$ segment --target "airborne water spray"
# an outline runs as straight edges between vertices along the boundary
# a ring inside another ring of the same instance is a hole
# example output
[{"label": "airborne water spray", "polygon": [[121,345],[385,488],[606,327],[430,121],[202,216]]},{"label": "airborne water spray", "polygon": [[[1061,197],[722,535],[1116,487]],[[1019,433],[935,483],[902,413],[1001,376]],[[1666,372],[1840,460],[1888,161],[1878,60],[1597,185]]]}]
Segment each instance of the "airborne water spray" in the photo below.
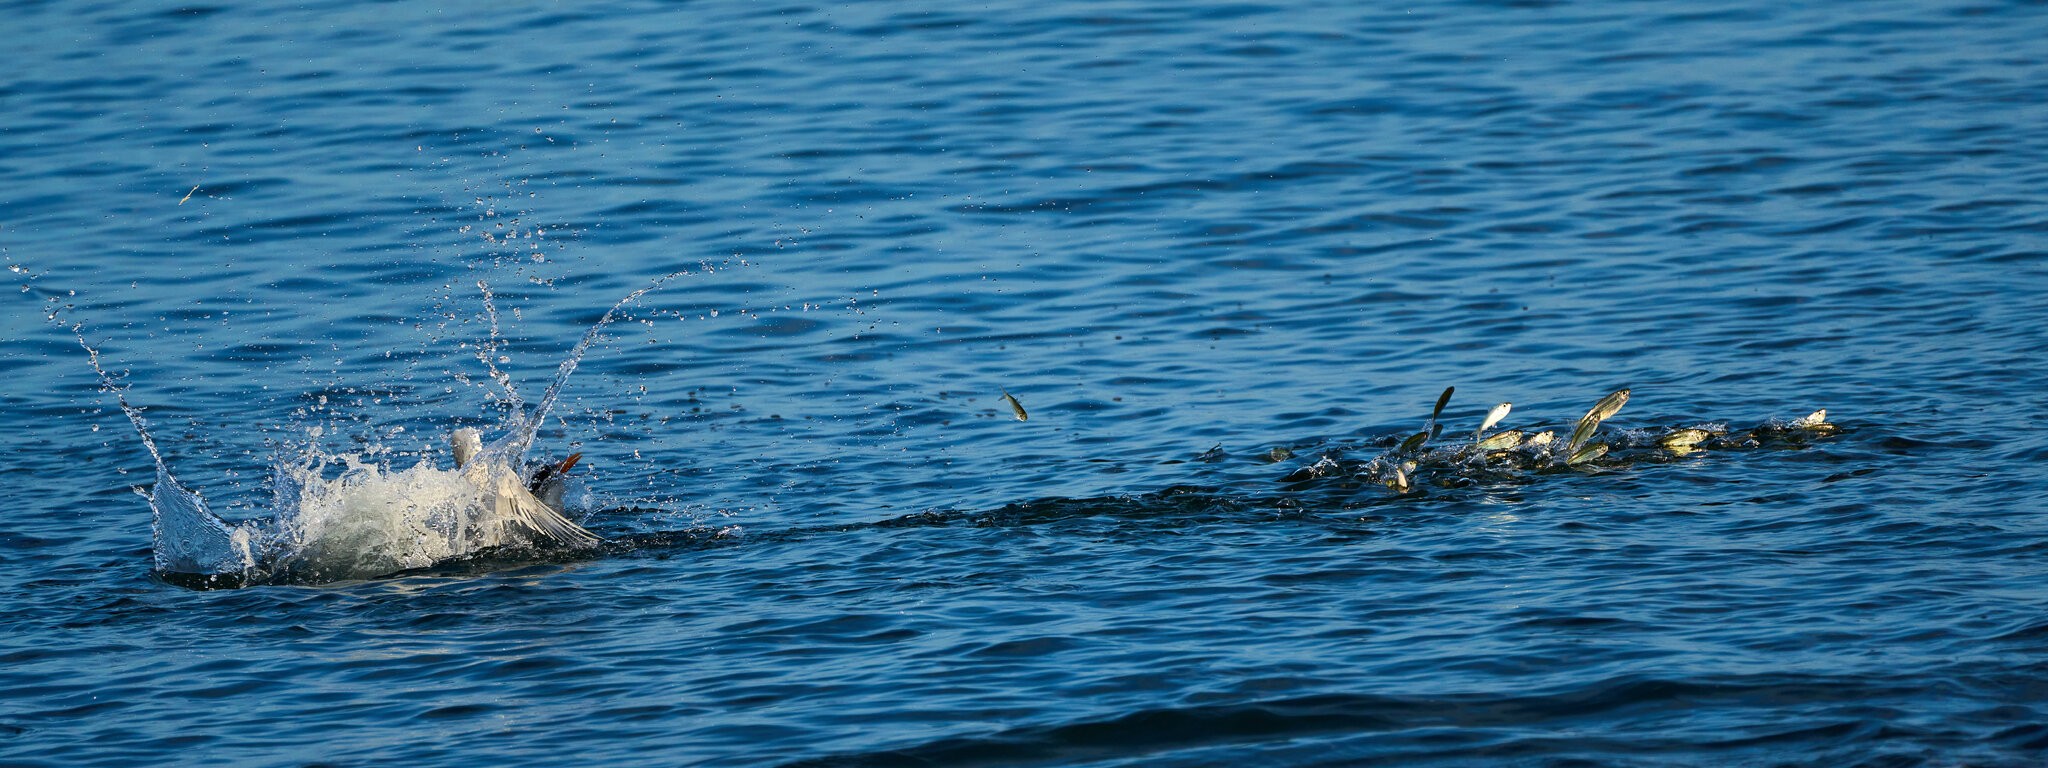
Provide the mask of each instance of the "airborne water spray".
[{"label": "airborne water spray", "polygon": [[[231,524],[212,513],[202,497],[175,478],[143,415],[101,363],[99,351],[87,341],[82,324],[66,324],[84,351],[105,392],[112,395],[151,455],[158,476],[150,490],[137,489],[152,508],[153,571],[179,584],[208,587],[271,583],[309,583],[373,577],[477,555],[486,551],[585,548],[602,541],[538,499],[527,487],[524,456],[567,380],[604,329],[634,302],[687,270],[661,275],[616,303],[578,339],[539,401],[529,412],[506,375],[487,359],[492,376],[505,390],[511,409],[503,426],[505,434],[460,468],[441,469],[424,456],[413,468],[385,467],[355,455],[327,456],[308,446],[300,457],[276,460],[271,518]],[[489,306],[493,322],[492,354],[497,343],[495,307]],[[60,326],[57,308],[46,317]],[[339,466],[338,475],[328,478],[328,469]]]}]

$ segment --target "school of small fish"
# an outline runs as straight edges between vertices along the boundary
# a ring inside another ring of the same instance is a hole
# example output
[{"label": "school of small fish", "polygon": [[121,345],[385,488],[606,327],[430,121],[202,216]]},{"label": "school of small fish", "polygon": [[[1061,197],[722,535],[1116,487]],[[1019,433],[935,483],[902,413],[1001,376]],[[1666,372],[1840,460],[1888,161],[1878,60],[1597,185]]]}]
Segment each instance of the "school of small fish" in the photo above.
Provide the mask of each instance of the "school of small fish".
[{"label": "school of small fish", "polygon": [[1553,429],[1530,433],[1519,428],[1488,433],[1511,413],[1513,404],[1504,402],[1491,409],[1469,442],[1435,445],[1442,432],[1442,413],[1456,388],[1446,387],[1420,432],[1374,442],[1383,449],[1365,460],[1344,458],[1344,449],[1327,452],[1283,477],[1281,482],[1299,485],[1328,480],[1384,486],[1398,494],[1409,493],[1425,483],[1452,488],[1499,476],[1551,471],[1600,471],[1647,460],[1670,459],[1706,450],[1798,445],[1840,433],[1842,428],[1828,422],[1823,409],[1789,422],[1774,420],[1740,432],[1715,424],[1637,429],[1603,435],[1600,428],[1627,404],[1632,391],[1622,388],[1603,397],[1576,422],[1568,439],[1560,443]]}]

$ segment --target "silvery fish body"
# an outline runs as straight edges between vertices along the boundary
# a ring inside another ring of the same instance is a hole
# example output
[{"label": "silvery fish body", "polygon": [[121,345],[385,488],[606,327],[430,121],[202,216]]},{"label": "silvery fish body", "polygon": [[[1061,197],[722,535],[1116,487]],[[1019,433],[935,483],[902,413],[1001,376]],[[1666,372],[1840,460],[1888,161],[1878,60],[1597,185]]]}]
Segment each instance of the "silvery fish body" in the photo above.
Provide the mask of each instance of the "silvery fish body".
[{"label": "silvery fish body", "polygon": [[1502,421],[1512,409],[1512,403],[1504,402],[1494,407],[1484,420],[1474,435],[1474,441],[1481,441],[1485,436],[1486,431]]},{"label": "silvery fish body", "polygon": [[1325,451],[1313,466],[1296,469],[1282,480],[1303,488],[1319,483],[1366,483],[1404,494],[1433,485],[1451,487],[1527,474],[1620,468],[1640,463],[1670,462],[1698,452],[1776,446],[1795,447],[1842,432],[1821,410],[1793,421],[1771,421],[1746,430],[1733,430],[1718,424],[1641,428],[1610,432],[1599,442],[1590,440],[1604,422],[1618,413],[1631,394],[1625,388],[1603,398],[1576,423],[1572,441],[1559,441],[1555,431],[1545,430],[1530,434],[1521,430],[1507,430],[1488,436],[1484,431],[1505,414],[1506,403],[1491,411],[1471,442],[1431,447],[1427,431],[1381,442],[1379,455],[1364,459],[1346,459],[1341,451]]},{"label": "silvery fish body", "polygon": [[1580,447],[1586,443],[1597,430],[1601,422],[1615,415],[1626,403],[1630,395],[1630,389],[1622,389],[1608,395],[1596,403],[1579,421],[1571,436],[1565,451],[1566,455],[1575,455]]}]

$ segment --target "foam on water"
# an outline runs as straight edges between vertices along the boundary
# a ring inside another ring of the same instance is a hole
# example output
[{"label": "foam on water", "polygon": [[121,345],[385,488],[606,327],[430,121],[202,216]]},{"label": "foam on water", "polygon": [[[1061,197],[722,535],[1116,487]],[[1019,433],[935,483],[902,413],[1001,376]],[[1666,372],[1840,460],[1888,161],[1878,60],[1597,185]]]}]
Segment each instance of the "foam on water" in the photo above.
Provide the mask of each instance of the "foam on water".
[{"label": "foam on water", "polygon": [[[270,518],[230,524],[211,511],[202,496],[182,483],[171,471],[139,409],[130,404],[77,323],[70,327],[106,391],[113,395],[155,462],[156,480],[149,490],[136,489],[151,504],[155,572],[194,586],[237,586],[261,583],[311,583],[370,578],[494,551],[535,551],[592,547],[602,540],[550,507],[528,490],[526,453],[567,380],[601,332],[625,307],[683,272],[672,272],[621,299],[587,330],[561,364],[537,406],[526,410],[510,380],[485,354],[492,378],[504,389],[511,411],[498,438],[460,466],[443,468],[426,459],[398,470],[372,461],[367,453],[328,455],[308,446],[294,456],[280,455],[275,464]],[[479,282],[491,320],[491,350],[501,344],[489,286]]]},{"label": "foam on water", "polygon": [[539,507],[508,467],[472,465],[465,470],[439,468],[425,461],[405,469],[392,469],[348,456],[339,457],[340,472],[328,477],[324,463],[280,468],[278,517],[263,550],[274,555],[267,578],[305,583],[371,577],[429,565],[495,548],[587,545],[596,539],[570,523],[546,520],[559,515]]}]

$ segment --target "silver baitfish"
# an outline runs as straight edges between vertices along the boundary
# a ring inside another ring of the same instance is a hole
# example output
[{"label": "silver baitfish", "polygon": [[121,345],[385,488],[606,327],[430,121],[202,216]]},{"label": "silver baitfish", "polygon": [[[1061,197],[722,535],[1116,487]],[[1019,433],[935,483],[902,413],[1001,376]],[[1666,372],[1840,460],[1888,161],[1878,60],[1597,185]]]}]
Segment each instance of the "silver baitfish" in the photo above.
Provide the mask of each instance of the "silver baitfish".
[{"label": "silver baitfish", "polygon": [[1828,413],[1824,408],[1790,423],[1789,429],[1801,430],[1823,435],[1833,434],[1839,432],[1840,428],[1833,424],[1826,421]]},{"label": "silver baitfish", "polygon": [[1506,430],[1477,441],[1474,445],[1475,449],[1482,452],[1489,452],[1510,450],[1522,444],[1525,438],[1525,433],[1520,430]]},{"label": "silver baitfish", "polygon": [[1029,417],[1027,412],[1018,400],[1006,390],[1002,392],[1002,398],[1010,407],[1015,417],[1018,421],[1027,421]]},{"label": "silver baitfish", "polygon": [[1575,466],[1587,463],[1605,456],[1609,451],[1609,446],[1604,443],[1592,443],[1572,453],[1565,463],[1570,466]]},{"label": "silver baitfish", "polygon": [[1503,402],[1493,408],[1484,420],[1474,435],[1475,442],[1483,441],[1486,431],[1494,426],[1504,419],[1512,409],[1512,403]]},{"label": "silver baitfish", "polygon": [[1580,419],[1567,444],[1566,453],[1575,456],[1578,450],[1596,431],[1601,422],[1617,413],[1627,403],[1631,391],[1625,388],[1612,393],[1601,399]]},{"label": "silver baitfish", "polygon": [[1503,419],[1512,406],[1504,403],[1492,409],[1470,443],[1439,448],[1425,447],[1439,432],[1441,410],[1452,390],[1447,389],[1425,430],[1395,440],[1370,460],[1348,460],[1326,454],[1312,466],[1300,467],[1283,478],[1283,482],[1298,483],[1333,477],[1353,478],[1403,494],[1427,486],[1458,487],[1524,473],[1544,473],[1564,468],[1584,471],[1666,461],[1675,456],[1706,449],[1725,450],[1774,446],[1796,447],[1842,431],[1828,420],[1824,409],[1792,421],[1774,420],[1748,430],[1732,432],[1722,425],[1652,428],[1622,432],[1607,440],[1596,440],[1601,426],[1627,403],[1632,390],[1622,389],[1605,396],[1580,418],[1567,441],[1550,429],[1531,434],[1515,428],[1489,435],[1486,431]]},{"label": "silver baitfish", "polygon": [[1719,433],[1697,428],[1681,428],[1668,433],[1660,437],[1656,440],[1657,445],[1678,454],[1682,455],[1698,449],[1698,445],[1714,437]]}]

